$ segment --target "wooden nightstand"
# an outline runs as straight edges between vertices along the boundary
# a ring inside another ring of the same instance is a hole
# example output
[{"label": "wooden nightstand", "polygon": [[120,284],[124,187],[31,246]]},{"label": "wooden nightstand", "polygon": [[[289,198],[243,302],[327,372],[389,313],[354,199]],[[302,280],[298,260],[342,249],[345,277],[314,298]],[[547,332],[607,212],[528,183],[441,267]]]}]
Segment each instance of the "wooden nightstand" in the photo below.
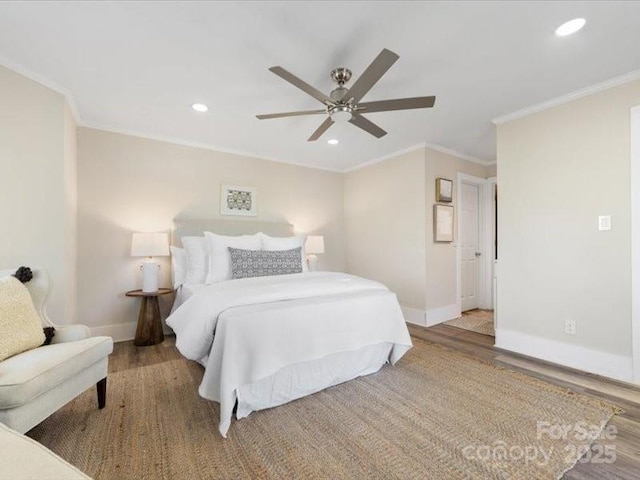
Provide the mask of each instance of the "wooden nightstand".
[{"label": "wooden nightstand", "polygon": [[171,293],[173,290],[169,288],[162,288],[155,292],[150,292],[146,293],[141,290],[133,290],[126,293],[126,296],[133,297],[142,297],[142,301],[137,326],[134,342],[135,346],[148,346],[157,344],[163,342],[164,338],[158,299],[159,296]]}]

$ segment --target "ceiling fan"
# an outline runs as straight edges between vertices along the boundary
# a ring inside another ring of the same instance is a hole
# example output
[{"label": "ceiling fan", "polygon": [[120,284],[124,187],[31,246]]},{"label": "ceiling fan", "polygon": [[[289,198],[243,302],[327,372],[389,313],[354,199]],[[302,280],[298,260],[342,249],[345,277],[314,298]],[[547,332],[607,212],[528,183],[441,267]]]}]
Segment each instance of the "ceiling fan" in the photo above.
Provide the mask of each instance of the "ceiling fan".
[{"label": "ceiling fan", "polygon": [[344,86],[352,78],[352,72],[348,68],[338,67],[331,71],[331,79],[339,85],[328,96],[281,67],[276,65],[269,70],[316,99],[325,105],[324,109],[257,115],[257,119],[267,119],[308,115],[324,114],[328,115],[324,121],[307,140],[314,141],[320,138],[335,122],[349,122],[379,139],[388,133],[366,118],[362,114],[387,111],[426,108],[432,108],[435,103],[435,96],[416,97],[359,103],[360,101],[400,57],[388,49],[383,50],[349,89]]}]

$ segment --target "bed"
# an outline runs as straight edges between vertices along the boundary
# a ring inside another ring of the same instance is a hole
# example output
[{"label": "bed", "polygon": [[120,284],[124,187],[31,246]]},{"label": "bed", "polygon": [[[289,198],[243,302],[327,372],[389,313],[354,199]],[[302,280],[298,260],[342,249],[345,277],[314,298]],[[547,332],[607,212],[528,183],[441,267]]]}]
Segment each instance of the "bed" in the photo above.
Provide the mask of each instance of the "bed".
[{"label": "bed", "polygon": [[[380,283],[338,272],[305,272],[285,275],[233,279],[207,284],[185,284],[180,287],[173,310],[166,323],[176,332],[176,346],[185,357],[200,363],[206,368],[198,391],[202,397],[220,403],[219,433],[226,437],[235,407],[238,420],[255,411],[277,406],[352,379],[377,372],[386,363],[394,364],[413,346],[395,295]],[[277,237],[292,236],[292,226],[280,223],[214,220],[175,221],[171,242],[178,246],[181,238],[211,231],[224,235],[248,235],[260,232]]]}]

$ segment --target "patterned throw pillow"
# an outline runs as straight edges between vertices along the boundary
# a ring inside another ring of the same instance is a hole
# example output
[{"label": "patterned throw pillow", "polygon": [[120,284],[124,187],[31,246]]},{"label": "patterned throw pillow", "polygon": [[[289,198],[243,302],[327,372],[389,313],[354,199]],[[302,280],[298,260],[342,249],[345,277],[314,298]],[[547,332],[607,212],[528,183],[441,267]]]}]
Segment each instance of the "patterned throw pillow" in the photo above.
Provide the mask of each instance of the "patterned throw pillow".
[{"label": "patterned throw pillow", "polygon": [[45,340],[41,321],[34,306],[28,289],[14,275],[0,279],[0,361],[22,352],[41,346]]},{"label": "patterned throw pillow", "polygon": [[232,275],[232,279],[242,278],[302,273],[301,249],[300,247],[288,250],[273,251],[265,250],[247,250],[228,247],[231,259]]}]

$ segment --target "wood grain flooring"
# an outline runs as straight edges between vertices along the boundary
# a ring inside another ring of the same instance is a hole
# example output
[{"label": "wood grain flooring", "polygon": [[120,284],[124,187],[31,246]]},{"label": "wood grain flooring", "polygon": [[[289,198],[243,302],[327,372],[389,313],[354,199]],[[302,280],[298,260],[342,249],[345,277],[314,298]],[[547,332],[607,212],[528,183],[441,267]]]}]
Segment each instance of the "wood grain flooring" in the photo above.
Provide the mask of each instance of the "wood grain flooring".
[{"label": "wood grain flooring", "polygon": [[[614,445],[616,458],[613,463],[580,462],[570,471],[565,474],[563,480],[640,480],[640,388],[627,384],[500,350],[493,347],[494,338],[445,325],[426,328],[409,325],[410,335],[469,354],[489,363],[521,372],[550,383],[618,405],[625,412],[614,417],[610,424],[617,428],[617,437],[613,440],[605,440],[606,445]],[[168,337],[162,344],[145,347],[135,347],[132,342],[115,343],[113,354],[110,358],[110,371],[115,372],[182,358],[175,347],[175,337]],[[597,442],[593,445],[602,445]]]},{"label": "wood grain flooring", "polygon": [[494,322],[494,312],[491,310],[474,309],[469,311],[463,312],[460,318],[459,317],[443,323],[446,325],[459,328],[477,333],[495,337]]}]

